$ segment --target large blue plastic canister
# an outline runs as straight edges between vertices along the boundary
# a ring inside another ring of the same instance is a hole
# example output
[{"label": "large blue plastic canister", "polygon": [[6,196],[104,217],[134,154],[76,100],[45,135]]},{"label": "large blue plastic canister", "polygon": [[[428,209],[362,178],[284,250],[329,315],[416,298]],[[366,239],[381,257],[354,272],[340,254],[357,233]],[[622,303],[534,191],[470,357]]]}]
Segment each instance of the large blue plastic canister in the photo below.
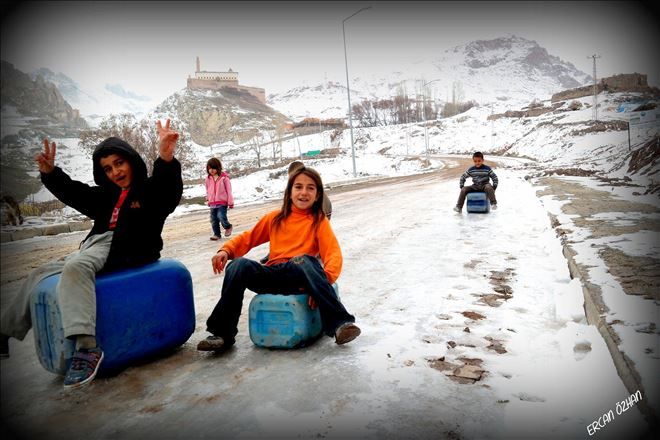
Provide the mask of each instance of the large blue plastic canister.
[{"label": "large blue plastic canister", "polygon": [[[253,297],[249,306],[249,332],[252,342],[259,347],[274,348],[293,348],[305,346],[316,340],[321,334],[322,326],[320,314],[318,308],[312,310],[308,304],[308,294],[293,293],[288,295],[276,294],[259,294]],[[338,286],[335,282],[333,286],[338,298]]]},{"label": "large blue plastic canister", "polygon": [[467,212],[474,213],[488,213],[490,210],[490,203],[485,192],[471,192],[467,194],[466,203],[466,208]]},{"label": "large blue plastic canister", "polygon": [[[96,338],[105,355],[100,368],[100,373],[120,370],[138,361],[176,347],[187,341],[195,330],[195,315],[191,274],[182,263],[171,259],[163,259],[144,266],[97,276],[96,285],[97,315],[96,324]],[[50,372],[65,375],[76,346],[72,340],[64,338],[60,311],[55,289],[61,275],[57,274],[44,279],[34,289],[31,299],[31,310],[36,349],[40,363]]]}]

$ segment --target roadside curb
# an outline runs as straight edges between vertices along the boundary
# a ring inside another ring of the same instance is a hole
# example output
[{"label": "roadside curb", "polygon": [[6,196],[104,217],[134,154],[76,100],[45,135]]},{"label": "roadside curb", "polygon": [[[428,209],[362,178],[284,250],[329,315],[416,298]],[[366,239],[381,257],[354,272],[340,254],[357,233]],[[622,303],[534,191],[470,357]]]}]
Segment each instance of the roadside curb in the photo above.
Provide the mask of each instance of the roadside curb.
[{"label": "roadside curb", "polygon": [[0,242],[3,243],[22,240],[39,236],[50,236],[65,233],[76,232],[91,229],[92,225],[91,220],[86,220],[84,221],[38,226],[31,227],[13,230],[2,230],[0,233]]},{"label": "roadside curb", "polygon": [[[566,258],[571,278],[576,278],[580,280],[584,299],[584,309],[588,324],[596,326],[607,346],[618,374],[627,390],[632,394],[639,390],[643,396],[647,396],[640,376],[636,369],[633,361],[623,352],[619,349],[620,337],[615,330],[606,320],[606,315],[609,311],[602,299],[602,292],[599,286],[589,282],[588,276],[574,258],[576,253],[569,244],[563,243],[563,254]],[[644,398],[636,403],[649,424],[652,430],[656,430],[660,424],[657,415],[652,407],[648,404],[648,400]]]}]

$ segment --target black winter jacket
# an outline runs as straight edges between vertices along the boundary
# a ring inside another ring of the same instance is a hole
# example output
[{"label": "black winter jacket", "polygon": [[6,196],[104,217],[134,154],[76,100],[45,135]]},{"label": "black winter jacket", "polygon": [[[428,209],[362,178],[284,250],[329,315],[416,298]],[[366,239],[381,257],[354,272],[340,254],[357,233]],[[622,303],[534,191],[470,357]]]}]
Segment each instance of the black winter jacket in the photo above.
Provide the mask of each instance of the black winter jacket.
[{"label": "black winter jacket", "polygon": [[179,204],[183,189],[180,164],[176,159],[166,162],[159,158],[155,160],[152,176],[148,177],[145,163],[136,151],[127,143],[119,138],[111,137],[99,144],[93,155],[93,169],[94,179],[98,186],[92,186],[73,180],[58,166],[49,174],[40,173],[42,182],[59,200],[91,218],[94,222],[92,229],[86,238],[96,234],[108,232],[111,215],[121,192],[120,188],[108,179],[100,165],[101,158],[113,153],[119,154],[127,159],[132,167],[133,178],[129,192],[120,210],[114,232],[109,255],[103,270],[104,272],[143,265],[159,259],[163,244],[161,233],[166,218]]}]

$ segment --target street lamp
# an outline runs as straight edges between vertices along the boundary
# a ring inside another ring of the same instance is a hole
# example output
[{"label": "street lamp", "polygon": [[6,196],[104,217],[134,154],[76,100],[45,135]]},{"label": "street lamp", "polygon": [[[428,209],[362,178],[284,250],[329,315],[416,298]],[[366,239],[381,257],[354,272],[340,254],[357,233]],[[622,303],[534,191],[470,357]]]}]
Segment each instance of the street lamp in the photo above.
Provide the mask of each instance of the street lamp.
[{"label": "street lamp", "polygon": [[371,6],[362,8],[348,17],[343,20],[342,23],[343,39],[345,59],[346,75],[347,86],[348,104],[349,126],[350,130],[351,148],[352,154],[353,176],[355,177],[357,176],[356,172],[355,153],[353,136],[352,117],[352,110],[350,98],[350,89],[348,68],[347,59],[346,43],[345,32],[345,22],[349,19],[361,12],[368,9],[371,9]]},{"label": "street lamp", "polygon": [[429,158],[429,153],[428,134],[428,130],[426,122],[427,118],[426,117],[426,110],[425,112],[426,106],[425,107],[426,96],[425,87],[430,84],[434,82],[441,80],[439,79],[435,79],[422,84],[423,107],[424,130],[425,146],[426,151],[426,155],[427,161]]}]

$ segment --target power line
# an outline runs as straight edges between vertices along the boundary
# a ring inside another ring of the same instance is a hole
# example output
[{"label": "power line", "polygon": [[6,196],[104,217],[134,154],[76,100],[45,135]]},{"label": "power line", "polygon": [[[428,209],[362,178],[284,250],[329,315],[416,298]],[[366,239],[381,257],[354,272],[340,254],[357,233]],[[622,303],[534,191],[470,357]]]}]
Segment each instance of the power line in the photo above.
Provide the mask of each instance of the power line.
[{"label": "power line", "polygon": [[587,58],[593,58],[593,99],[592,118],[594,121],[598,121],[598,114],[597,109],[598,101],[597,94],[598,96],[597,83],[597,78],[596,59],[602,57],[599,55],[593,54],[595,55],[587,56]]}]

